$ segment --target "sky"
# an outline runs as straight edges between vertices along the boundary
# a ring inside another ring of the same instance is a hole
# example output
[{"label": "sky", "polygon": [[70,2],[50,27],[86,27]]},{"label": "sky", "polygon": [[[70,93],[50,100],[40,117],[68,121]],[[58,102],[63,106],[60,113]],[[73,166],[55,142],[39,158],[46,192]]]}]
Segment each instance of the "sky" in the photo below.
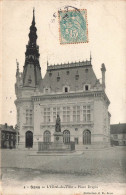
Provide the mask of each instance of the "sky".
[{"label": "sky", "polygon": [[[42,71],[42,77],[44,77],[47,66],[47,58],[50,65],[53,64],[79,61],[88,60],[91,52],[92,56],[92,62],[93,68],[98,79],[101,79],[101,64],[104,63],[106,67],[106,93],[110,101],[109,111],[111,114],[111,124],[122,123],[126,123],[126,46],[126,1],[113,0],[105,1],[105,0],[97,1],[93,0],[89,1],[58,1],[54,0],[44,1],[31,0],[27,1],[20,0],[18,1],[14,0],[10,1],[4,0],[6,1],[0,1],[0,7],[1,11],[0,19],[2,23],[2,28],[0,32],[2,36],[2,40],[0,36],[0,44],[2,51],[2,57],[0,60],[1,70],[0,74],[1,84],[1,91],[2,91],[0,99],[1,103],[1,111],[2,115],[0,118],[0,124],[8,123],[10,125],[16,125],[16,108],[14,102],[16,100],[15,89],[16,59],[18,60],[20,69],[21,72],[24,66],[26,46],[28,42],[29,27],[30,27],[32,20],[32,14],[33,6],[35,9],[35,17],[38,37],[37,42],[39,46],[40,58],[40,63]],[[88,43],[60,45],[59,38],[59,25],[57,15],[59,9],[63,10],[65,5],[75,7],[79,9],[87,9],[88,31],[89,42]],[[56,18],[52,17],[55,12]]]}]

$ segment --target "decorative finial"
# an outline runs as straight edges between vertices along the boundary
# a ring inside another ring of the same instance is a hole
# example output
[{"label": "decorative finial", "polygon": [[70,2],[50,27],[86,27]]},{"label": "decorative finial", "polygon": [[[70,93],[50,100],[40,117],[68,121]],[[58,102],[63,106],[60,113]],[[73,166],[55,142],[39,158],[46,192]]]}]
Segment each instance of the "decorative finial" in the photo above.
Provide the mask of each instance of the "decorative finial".
[{"label": "decorative finial", "polygon": [[16,72],[16,77],[20,76],[19,75],[19,63],[16,58],[17,69]]},{"label": "decorative finial", "polygon": [[35,8],[33,6],[33,19],[35,16]]},{"label": "decorative finial", "polygon": [[106,69],[105,64],[103,62],[101,66],[101,71],[104,71],[105,73]]},{"label": "decorative finial", "polygon": [[32,24],[35,25],[35,8],[33,6],[33,19]]},{"label": "decorative finial", "polygon": [[90,63],[92,61],[91,50],[90,52]]},{"label": "decorative finial", "polygon": [[48,61],[48,55],[47,57],[47,68],[49,64]]},{"label": "decorative finial", "polygon": [[17,70],[19,70],[19,62],[17,60],[16,58]]}]

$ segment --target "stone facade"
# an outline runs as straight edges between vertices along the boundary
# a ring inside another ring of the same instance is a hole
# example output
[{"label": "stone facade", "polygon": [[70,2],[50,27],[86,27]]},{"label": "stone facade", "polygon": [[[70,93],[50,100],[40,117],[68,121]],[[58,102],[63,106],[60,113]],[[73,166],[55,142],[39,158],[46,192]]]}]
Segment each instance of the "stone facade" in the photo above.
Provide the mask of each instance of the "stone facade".
[{"label": "stone facade", "polygon": [[126,146],[126,123],[121,123],[117,124],[113,124],[110,126],[111,138],[111,145],[114,146],[114,145],[119,146]]},{"label": "stone facade", "polygon": [[70,63],[66,64],[48,65],[47,61],[47,71],[43,79],[41,75],[41,70],[39,62],[39,48],[36,43],[37,37],[36,32],[37,30],[35,26],[35,17],[33,12],[33,20],[30,29],[28,46],[26,48],[24,69],[23,73],[19,73],[19,65],[17,61],[17,66],[15,90],[17,98],[15,102],[17,110],[17,122],[20,138],[19,148],[30,148],[37,149],[39,141],[48,142],[54,142],[54,137],[56,118],[57,114],[59,114],[61,121],[61,130],[63,133],[63,142],[66,144],[74,140],[76,144],[76,149],[83,148],[87,145],[93,147],[100,147],[109,145],[110,141],[110,113],[108,112],[109,100],[105,92],[105,75],[106,69],[103,63],[101,68],[102,78],[102,83],[97,79],[92,67],[92,60],[90,55],[90,60],[81,62]]}]

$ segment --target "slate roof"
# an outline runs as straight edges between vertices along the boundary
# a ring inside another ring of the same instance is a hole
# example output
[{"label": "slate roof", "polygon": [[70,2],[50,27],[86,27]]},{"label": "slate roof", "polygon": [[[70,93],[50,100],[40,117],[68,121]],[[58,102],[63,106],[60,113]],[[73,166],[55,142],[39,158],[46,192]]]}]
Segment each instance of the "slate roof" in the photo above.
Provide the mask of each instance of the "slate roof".
[{"label": "slate roof", "polygon": [[100,85],[100,83],[96,77],[95,73],[94,72],[90,61],[84,61],[86,62],[71,63],[69,64],[53,65],[47,67],[47,71],[40,85],[40,90],[42,90],[42,88],[50,88],[51,91],[56,92],[62,92],[63,88],[63,86],[68,86],[70,87],[70,91],[76,91],[83,90],[85,84],[90,84],[90,88],[93,88],[96,84],[98,81]]},{"label": "slate roof", "polygon": [[125,134],[126,132],[126,123],[121,123],[123,124],[118,123],[120,124],[116,124],[110,125],[110,130],[111,134]]},{"label": "slate roof", "polygon": [[14,130],[13,126],[4,125],[0,124],[0,131],[4,131],[15,132],[16,134],[15,128]]}]

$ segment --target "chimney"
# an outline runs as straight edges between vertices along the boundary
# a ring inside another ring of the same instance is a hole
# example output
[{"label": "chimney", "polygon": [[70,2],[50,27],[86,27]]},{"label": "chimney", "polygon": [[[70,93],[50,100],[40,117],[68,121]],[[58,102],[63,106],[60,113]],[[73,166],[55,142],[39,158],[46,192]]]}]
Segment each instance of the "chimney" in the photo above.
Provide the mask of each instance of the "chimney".
[{"label": "chimney", "polygon": [[13,129],[13,126],[11,124],[10,129]]},{"label": "chimney", "polygon": [[102,78],[102,84],[104,90],[105,88],[105,74],[106,70],[104,62],[101,66]]},{"label": "chimney", "polygon": [[7,128],[7,123],[5,123],[5,128]]}]

